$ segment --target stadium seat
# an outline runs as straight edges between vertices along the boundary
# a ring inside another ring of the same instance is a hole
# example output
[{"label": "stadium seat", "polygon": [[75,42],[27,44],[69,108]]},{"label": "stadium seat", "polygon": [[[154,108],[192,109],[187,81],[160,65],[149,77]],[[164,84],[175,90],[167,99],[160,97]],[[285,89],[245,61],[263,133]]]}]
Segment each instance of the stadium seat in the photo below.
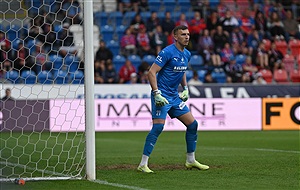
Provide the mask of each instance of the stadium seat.
[{"label": "stadium seat", "polygon": [[189,81],[193,76],[193,70],[187,70],[186,73],[186,80]]},{"label": "stadium seat", "polygon": [[163,0],[162,2],[164,10],[164,12],[168,11],[170,12],[174,12],[175,8],[176,10],[177,4],[176,0]]},{"label": "stadium seat", "polygon": [[266,69],[262,69],[258,72],[261,73],[264,80],[268,83],[272,83],[273,81],[273,75],[271,71]]},{"label": "stadium seat", "polygon": [[[127,11],[126,13],[125,11],[125,15],[124,13],[122,24],[124,25],[129,26],[131,21],[134,17],[136,14],[136,12],[134,11]],[[119,26],[118,24],[116,27]]]},{"label": "stadium seat", "polygon": [[23,43],[24,45],[24,41],[21,39],[18,38],[11,42],[12,43],[12,47],[16,52],[18,49],[18,47],[20,43]]},{"label": "stadium seat", "polygon": [[282,69],[278,69],[274,71],[274,81],[278,83],[287,83],[289,82],[288,77],[287,71]]},{"label": "stadium seat", "polygon": [[190,66],[191,66],[193,70],[199,70],[204,66],[204,62],[202,56],[198,55],[193,55],[190,60]]},{"label": "stadium seat", "polygon": [[220,1],[221,0],[209,0],[209,3],[210,7],[215,8],[219,5]]},{"label": "stadium seat", "polygon": [[153,12],[151,11],[159,12],[161,9],[163,5],[161,1],[162,0],[148,0],[148,6],[150,11]]},{"label": "stadium seat", "polygon": [[300,69],[296,70],[298,69],[295,69],[293,70],[289,73],[290,79],[292,82],[296,82],[299,83],[300,81]]},{"label": "stadium seat", "polygon": [[214,79],[218,82],[216,83],[226,83],[226,79],[227,77],[225,72],[218,72],[212,71],[211,75],[213,79]]},{"label": "stadium seat", "polygon": [[114,28],[112,26],[106,25],[104,26],[102,26],[100,30],[101,36],[102,34],[102,39],[107,42],[111,40],[113,40],[114,36]]},{"label": "stadium seat", "polygon": [[35,84],[36,82],[37,77],[35,73],[33,72],[35,71],[28,70],[24,70],[26,71],[22,71],[21,76],[20,76],[22,80],[23,83],[28,84]]},{"label": "stadium seat", "polygon": [[143,11],[145,12],[141,12],[140,15],[143,21],[147,21],[148,17],[149,19],[151,15],[151,12],[149,11]]},{"label": "stadium seat", "polygon": [[288,43],[287,45],[286,41],[282,40],[277,40],[275,41],[276,47],[276,49],[282,53],[283,55],[287,54],[288,48]]},{"label": "stadium seat", "polygon": [[126,28],[126,26],[122,25],[118,26],[117,26],[115,30],[116,35],[118,36],[118,40],[120,41],[125,32]]},{"label": "stadium seat", "polygon": [[6,77],[5,75],[6,80],[7,80],[11,83],[15,84],[19,83],[19,72],[14,70],[13,70],[6,72]]},{"label": "stadium seat", "polygon": [[20,26],[16,25],[17,24],[13,24],[8,26],[7,27],[6,33],[8,40],[12,41],[15,40],[15,39],[20,37]]},{"label": "stadium seat", "polygon": [[108,22],[108,13],[103,11],[98,11],[100,12],[96,12],[94,15],[94,24],[98,26],[100,29],[103,25],[104,26],[108,24],[107,20]]},{"label": "stadium seat", "polygon": [[112,61],[117,72],[119,72],[120,68],[125,64],[126,60],[127,59],[123,56],[121,55],[117,55],[115,56],[114,56]]},{"label": "stadium seat", "polygon": [[108,24],[112,25],[114,27],[118,26],[123,24],[123,14],[119,11],[113,11],[109,13],[108,18]]},{"label": "stadium seat", "polygon": [[191,3],[190,0],[177,0],[177,3],[180,10],[180,12],[186,12],[190,11],[191,7]]},{"label": "stadium seat", "polygon": [[148,63],[150,65],[152,65],[154,62],[156,58],[154,55],[145,55],[142,59],[142,61],[144,61]]},{"label": "stadium seat", "polygon": [[197,73],[198,73],[198,77],[200,81],[204,82],[205,76],[207,72],[207,70],[198,70]]},{"label": "stadium seat", "polygon": [[289,48],[291,52],[291,53],[294,57],[298,56],[300,53],[300,40],[294,39],[293,39],[289,41]]},{"label": "stadium seat", "polygon": [[129,55],[127,59],[131,61],[132,65],[137,69],[139,65],[140,65],[142,61],[139,55]]},{"label": "stadium seat", "polygon": [[294,56],[292,55],[286,54],[283,59],[282,62],[284,63],[285,71],[286,69],[289,73],[291,70],[294,70],[295,60]]},{"label": "stadium seat", "polygon": [[235,57],[236,63],[237,64],[243,65],[245,63],[247,56],[243,54],[240,54]]},{"label": "stadium seat", "polygon": [[79,70],[77,70],[77,71],[71,74],[70,75],[70,80],[72,84],[84,84],[84,75],[83,71]]},{"label": "stadium seat", "polygon": [[68,84],[68,75],[67,71],[63,70],[59,70],[55,72],[54,73],[54,79],[56,84]]},{"label": "stadium seat", "polygon": [[67,67],[69,72],[72,73],[73,73],[78,70],[79,64],[79,58],[73,55],[67,55],[64,59],[65,66]]},{"label": "stadium seat", "polygon": [[51,72],[47,71],[42,71],[37,75],[38,81],[39,83],[44,84],[53,84],[53,76]]},{"label": "stadium seat", "polygon": [[55,55],[49,55],[49,61],[51,62],[54,69],[61,69],[63,65],[63,58],[61,56],[57,55],[53,54]]},{"label": "stadium seat", "polygon": [[108,48],[112,51],[113,55],[118,55],[120,51],[120,47],[119,42],[114,40],[109,40],[111,41],[108,41],[106,45],[107,47]]}]

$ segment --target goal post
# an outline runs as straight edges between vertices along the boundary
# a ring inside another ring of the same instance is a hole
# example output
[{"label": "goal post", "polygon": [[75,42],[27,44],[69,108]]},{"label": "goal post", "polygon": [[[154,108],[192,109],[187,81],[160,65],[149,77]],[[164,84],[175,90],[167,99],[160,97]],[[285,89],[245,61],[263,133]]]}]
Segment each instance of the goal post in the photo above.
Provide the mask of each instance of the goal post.
[{"label": "goal post", "polygon": [[[0,46],[0,61],[1,65],[0,78],[0,90],[1,94],[0,107],[0,182],[14,181],[15,178],[22,178],[28,181],[45,180],[56,180],[79,179],[96,180],[95,131],[94,84],[94,48],[95,41],[93,19],[93,0],[79,0],[80,4],[63,4],[70,1],[44,0],[5,0],[0,2]],[[9,88],[12,98],[2,99]],[[78,92],[84,95],[82,100],[77,97]],[[50,99],[46,97],[57,97]],[[70,39],[74,40],[69,43]]]}]

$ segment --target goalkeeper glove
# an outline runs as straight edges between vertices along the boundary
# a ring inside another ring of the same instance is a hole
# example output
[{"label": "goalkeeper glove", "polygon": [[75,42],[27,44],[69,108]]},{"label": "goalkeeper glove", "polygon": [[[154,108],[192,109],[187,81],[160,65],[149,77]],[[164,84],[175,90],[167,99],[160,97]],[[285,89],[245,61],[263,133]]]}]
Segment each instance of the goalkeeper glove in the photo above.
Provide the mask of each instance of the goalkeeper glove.
[{"label": "goalkeeper glove", "polygon": [[164,97],[161,95],[161,91],[159,90],[154,90],[153,93],[154,93],[155,105],[161,107],[167,105],[165,104],[169,104],[168,100]]},{"label": "goalkeeper glove", "polygon": [[188,88],[187,86],[184,86],[184,90],[182,92],[180,96],[180,97],[185,103],[187,101],[189,97],[189,93]]}]

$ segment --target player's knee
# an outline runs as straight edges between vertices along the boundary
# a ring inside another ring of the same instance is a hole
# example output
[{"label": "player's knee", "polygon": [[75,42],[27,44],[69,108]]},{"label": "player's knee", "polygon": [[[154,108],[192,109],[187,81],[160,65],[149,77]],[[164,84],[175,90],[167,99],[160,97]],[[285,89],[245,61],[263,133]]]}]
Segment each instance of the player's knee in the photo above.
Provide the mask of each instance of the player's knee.
[{"label": "player's knee", "polygon": [[153,124],[152,130],[150,130],[158,136],[162,131],[164,126],[164,124],[163,124],[157,123],[159,124]]},{"label": "player's knee", "polygon": [[187,126],[187,131],[192,132],[196,132],[198,128],[198,123],[195,119],[194,122]]}]

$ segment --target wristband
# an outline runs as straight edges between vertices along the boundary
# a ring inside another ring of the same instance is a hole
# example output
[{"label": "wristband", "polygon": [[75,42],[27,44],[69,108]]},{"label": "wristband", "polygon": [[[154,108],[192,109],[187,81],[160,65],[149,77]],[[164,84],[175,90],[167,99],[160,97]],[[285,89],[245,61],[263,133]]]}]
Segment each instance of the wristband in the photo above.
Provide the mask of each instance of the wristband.
[{"label": "wristband", "polygon": [[152,91],[154,95],[161,94],[160,90],[157,89]]},{"label": "wristband", "polygon": [[184,86],[183,88],[184,90],[188,90],[188,86]]}]

